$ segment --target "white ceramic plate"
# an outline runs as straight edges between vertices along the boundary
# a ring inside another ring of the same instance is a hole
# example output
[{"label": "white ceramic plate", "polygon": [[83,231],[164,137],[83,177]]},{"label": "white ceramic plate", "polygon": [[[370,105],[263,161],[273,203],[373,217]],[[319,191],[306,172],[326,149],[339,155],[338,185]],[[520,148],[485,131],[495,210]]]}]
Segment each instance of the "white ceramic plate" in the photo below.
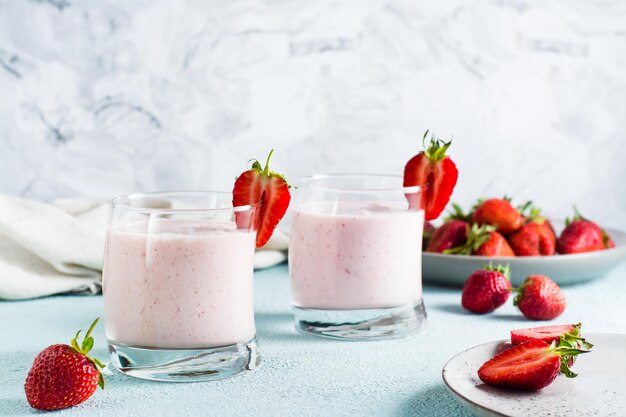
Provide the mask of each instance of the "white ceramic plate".
[{"label": "white ceramic plate", "polygon": [[477,376],[477,371],[481,365],[495,355],[498,347],[509,340],[485,343],[462,352],[451,359],[443,368],[442,375],[447,388],[458,401],[476,416],[580,416],[626,416],[626,338],[626,334],[586,334],[585,336],[594,346],[592,352],[579,357],[572,369],[579,375],[575,378],[567,378],[561,375],[550,385],[542,390],[534,392],[508,390],[489,386],[482,383]]},{"label": "white ceramic plate", "polygon": [[616,244],[616,248],[582,254],[504,258],[500,257],[491,257],[456,255],[449,255],[434,253],[423,253],[423,278],[426,283],[462,286],[470,274],[489,262],[511,265],[511,281],[514,286],[520,285],[527,276],[533,274],[543,274],[548,276],[560,285],[568,285],[591,280],[602,276],[621,263],[626,260],[626,234],[615,230],[606,229],[607,233],[611,236]]}]

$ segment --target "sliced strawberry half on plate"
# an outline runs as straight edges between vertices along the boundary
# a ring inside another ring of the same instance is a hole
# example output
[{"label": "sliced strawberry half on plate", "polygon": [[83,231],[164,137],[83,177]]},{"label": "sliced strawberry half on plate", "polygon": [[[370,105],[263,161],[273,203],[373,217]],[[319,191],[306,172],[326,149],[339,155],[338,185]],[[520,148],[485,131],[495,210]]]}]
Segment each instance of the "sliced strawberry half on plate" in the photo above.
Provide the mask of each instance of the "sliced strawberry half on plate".
[{"label": "sliced strawberry half on plate", "polygon": [[[253,160],[252,168],[244,172],[236,179],[233,191],[233,207],[242,206],[260,203],[257,215],[257,225],[256,247],[259,248],[265,245],[270,238],[278,224],[287,210],[291,199],[288,182],[284,176],[269,169],[269,164],[274,151],[272,150],[267,159],[266,166],[262,167],[258,160]],[[247,228],[249,224],[249,216],[236,216],[237,224],[239,228]]]},{"label": "sliced strawberry half on plate", "polygon": [[[425,208],[425,220],[433,220],[439,216],[449,201],[458,177],[458,171],[454,162],[445,154],[452,142],[445,142],[432,136],[428,148],[422,151],[409,160],[405,167],[404,176],[404,187],[410,187],[419,186],[421,195],[421,207],[415,207],[415,202],[408,196],[409,202],[413,208]],[[425,149],[428,130],[423,136],[423,144]]]},{"label": "sliced strawberry half on plate", "polygon": [[500,353],[482,365],[478,371],[479,377],[485,384],[523,390],[539,390],[551,384],[560,372],[569,377],[578,376],[570,370],[568,366],[574,356],[589,351],[558,346],[554,343],[549,344],[541,340],[531,340],[515,346]]},{"label": "sliced strawberry half on plate", "polygon": [[562,338],[568,341],[574,342],[578,345],[588,348],[592,346],[580,336],[581,323],[571,324],[544,326],[530,328],[511,330],[511,344],[516,345],[531,340],[541,340],[547,343],[558,342]]}]

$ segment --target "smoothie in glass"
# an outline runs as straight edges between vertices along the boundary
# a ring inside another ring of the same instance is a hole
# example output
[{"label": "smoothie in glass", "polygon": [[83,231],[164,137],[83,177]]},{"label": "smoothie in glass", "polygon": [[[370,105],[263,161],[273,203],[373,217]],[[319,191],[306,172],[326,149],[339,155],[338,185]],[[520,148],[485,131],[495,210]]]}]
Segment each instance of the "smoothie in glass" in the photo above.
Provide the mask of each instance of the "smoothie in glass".
[{"label": "smoothie in glass", "polygon": [[105,326],[112,365],[123,373],[140,378],[164,381],[201,381],[227,378],[256,368],[261,362],[256,338],[253,303],[253,265],[259,204],[232,206],[232,192],[178,192],[138,193],[113,199],[105,247],[103,270],[103,295]]},{"label": "smoothie in glass", "polygon": [[292,231],[290,247],[290,263],[294,306],[322,309],[353,309],[384,308],[417,303],[421,298],[421,248],[423,221],[423,211],[408,211],[398,203],[348,201],[336,203],[311,203],[297,207],[292,218]]},{"label": "smoothie in glass", "polygon": [[419,333],[426,324],[426,313],[422,300],[421,253],[424,213],[421,209],[420,187],[403,187],[403,177],[371,174],[339,174],[335,175],[318,175],[302,179],[298,187],[291,222],[289,261],[293,305],[296,327],[300,331],[333,338],[363,340],[398,338]]},{"label": "smoothie in glass", "polygon": [[143,223],[133,224],[109,231],[107,245],[107,261],[104,271],[103,285],[107,335],[110,340],[127,345],[160,348],[202,348],[228,345],[255,338],[252,293],[252,259],[254,252],[255,232],[237,231],[234,223],[214,221],[184,221],[163,219],[149,226],[156,232],[144,233],[149,227]]}]

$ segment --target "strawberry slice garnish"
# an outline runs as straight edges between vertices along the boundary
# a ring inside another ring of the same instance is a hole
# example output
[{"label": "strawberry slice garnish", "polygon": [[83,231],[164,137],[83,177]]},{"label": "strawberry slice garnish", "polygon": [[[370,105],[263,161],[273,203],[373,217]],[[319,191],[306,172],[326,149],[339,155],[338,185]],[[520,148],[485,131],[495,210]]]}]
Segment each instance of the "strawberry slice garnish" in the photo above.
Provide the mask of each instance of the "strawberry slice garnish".
[{"label": "strawberry slice garnish", "polygon": [[[274,151],[271,150],[263,169],[258,160],[253,160],[252,168],[244,172],[236,179],[233,191],[233,207],[242,206],[260,203],[257,215],[257,227],[256,248],[264,246],[270,238],[278,224],[287,210],[291,198],[289,190],[290,187],[284,175],[269,170],[269,164]],[[237,223],[240,228],[248,228],[249,216],[236,216]]]},{"label": "strawberry slice garnish", "polygon": [[[436,219],[441,213],[449,201],[458,177],[458,171],[454,162],[445,154],[452,142],[444,142],[431,135],[430,145],[426,150],[419,153],[409,160],[405,167],[404,176],[404,187],[420,186],[422,207],[410,207],[413,208],[424,208],[426,221]],[[428,131],[423,135],[423,145],[426,149],[425,143]],[[410,198],[409,198],[410,204],[415,205]]]},{"label": "strawberry slice garnish", "polygon": [[590,352],[586,350],[577,349],[566,346],[560,346],[556,343],[549,344],[541,340],[530,340],[503,351],[482,365],[478,371],[479,378],[486,384],[524,390],[539,390],[551,384],[560,372],[570,378],[578,376],[569,369],[569,365],[574,357],[580,354]]}]

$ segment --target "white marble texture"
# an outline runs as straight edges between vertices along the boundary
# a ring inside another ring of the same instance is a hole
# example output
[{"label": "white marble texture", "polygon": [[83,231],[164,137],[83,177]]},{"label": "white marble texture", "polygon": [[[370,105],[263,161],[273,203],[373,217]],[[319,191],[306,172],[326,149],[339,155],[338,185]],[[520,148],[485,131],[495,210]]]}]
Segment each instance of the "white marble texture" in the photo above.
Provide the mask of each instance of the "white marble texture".
[{"label": "white marble texture", "polygon": [[303,175],[319,172],[364,172],[401,173],[405,161],[418,150],[421,134],[428,128],[445,138],[455,137],[451,153],[461,172],[454,200],[468,204],[477,196],[512,194],[518,201],[532,199],[554,216],[565,217],[575,202],[584,213],[608,226],[626,228],[626,2],[622,0],[490,0],[463,1],[291,0],[258,1],[200,0],[0,0],[0,192],[40,199],[81,195],[106,198],[135,190],[178,189],[228,189],[249,158],[263,158],[271,147],[277,148],[273,167],[286,172],[293,182]]}]

